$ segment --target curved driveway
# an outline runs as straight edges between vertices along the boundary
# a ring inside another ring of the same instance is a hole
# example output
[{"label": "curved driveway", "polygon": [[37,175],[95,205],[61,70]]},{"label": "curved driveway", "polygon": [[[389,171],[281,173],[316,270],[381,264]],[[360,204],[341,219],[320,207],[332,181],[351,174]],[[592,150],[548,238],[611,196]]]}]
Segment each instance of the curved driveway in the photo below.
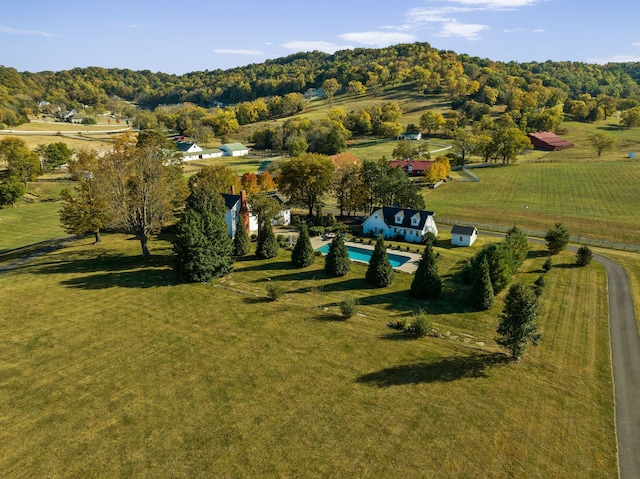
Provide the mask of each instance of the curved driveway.
[{"label": "curved driveway", "polygon": [[609,303],[611,354],[614,383],[617,438],[619,455],[618,460],[621,479],[640,478],[640,341],[629,282],[625,269],[610,259],[595,253],[594,259],[603,265],[607,274]]}]

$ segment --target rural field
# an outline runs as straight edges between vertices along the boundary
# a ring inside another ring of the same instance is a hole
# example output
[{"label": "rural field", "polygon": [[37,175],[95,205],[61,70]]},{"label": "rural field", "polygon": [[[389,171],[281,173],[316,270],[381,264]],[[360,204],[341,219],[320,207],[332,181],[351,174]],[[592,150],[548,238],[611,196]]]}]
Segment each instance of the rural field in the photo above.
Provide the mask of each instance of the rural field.
[{"label": "rural field", "polygon": [[[457,265],[483,244],[468,248],[437,247],[445,289],[443,300],[422,303],[407,296],[411,275],[398,274],[393,287],[372,289],[363,280],[365,268],[356,264],[346,278],[326,278],[321,259],[305,270],[291,269],[286,250],[273,260],[239,259],[232,274],[210,284],[178,284],[173,271],[170,238],[161,237],[151,244],[153,256],[145,261],[138,255],[139,243],[123,235],[107,235],[101,246],[84,239],[0,275],[0,300],[7,311],[20,311],[19,315],[4,315],[1,320],[0,464],[4,477],[335,477],[406,477],[479,478],[616,477],[617,470],[605,276],[601,266],[573,267],[573,253],[556,256],[541,299],[542,344],[528,351],[520,363],[507,362],[493,340],[500,304],[481,314],[464,307],[464,287],[456,282]],[[386,326],[387,321],[409,316],[420,308],[426,309],[436,329],[447,338],[410,339]],[[530,284],[538,277],[545,253],[535,245],[517,280]],[[346,321],[339,320],[337,303],[350,296],[360,302],[360,314]],[[279,302],[266,302],[265,283],[282,281],[287,292]]]}]

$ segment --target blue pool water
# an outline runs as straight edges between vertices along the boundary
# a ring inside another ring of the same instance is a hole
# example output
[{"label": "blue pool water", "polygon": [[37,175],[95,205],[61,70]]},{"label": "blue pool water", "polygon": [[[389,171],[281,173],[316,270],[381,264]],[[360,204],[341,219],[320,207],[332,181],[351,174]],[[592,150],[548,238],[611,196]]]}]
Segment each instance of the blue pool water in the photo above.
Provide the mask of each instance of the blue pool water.
[{"label": "blue pool water", "polygon": [[[346,247],[348,252],[349,258],[354,261],[369,263],[372,256],[373,250],[366,249],[348,245]],[[388,253],[386,254],[392,267],[397,268],[406,263],[410,258],[405,256]],[[327,244],[317,249],[321,252],[326,255],[329,250],[330,244]]]}]

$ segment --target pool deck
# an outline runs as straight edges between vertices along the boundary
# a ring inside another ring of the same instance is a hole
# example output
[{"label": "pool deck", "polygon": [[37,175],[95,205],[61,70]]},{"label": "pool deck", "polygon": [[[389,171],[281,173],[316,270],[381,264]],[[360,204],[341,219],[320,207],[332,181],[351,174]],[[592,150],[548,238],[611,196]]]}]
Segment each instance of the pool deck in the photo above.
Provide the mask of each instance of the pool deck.
[{"label": "pool deck", "polygon": [[[409,257],[408,261],[396,269],[403,272],[411,274],[415,272],[422,255],[410,252],[387,249],[387,253],[402,256]],[[331,238],[321,236],[310,238],[313,249],[315,250],[327,244],[331,243]],[[374,245],[368,245],[346,240],[345,244],[351,246],[355,246],[363,249],[374,250]]]}]

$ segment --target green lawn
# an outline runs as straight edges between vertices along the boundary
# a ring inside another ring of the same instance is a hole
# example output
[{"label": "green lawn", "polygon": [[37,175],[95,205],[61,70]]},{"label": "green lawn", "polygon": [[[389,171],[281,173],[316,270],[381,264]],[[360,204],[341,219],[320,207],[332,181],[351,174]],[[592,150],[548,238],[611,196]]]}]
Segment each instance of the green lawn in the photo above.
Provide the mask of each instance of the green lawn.
[{"label": "green lawn", "polygon": [[[102,246],[92,246],[89,239],[39,258],[17,270],[0,275],[0,303],[13,314],[0,317],[0,467],[4,477],[386,477],[483,478],[613,477],[617,474],[605,276],[599,265],[574,269],[572,253],[556,257],[542,298],[541,323],[544,340],[517,364],[506,362],[492,340],[500,305],[485,313],[474,313],[463,305],[461,287],[450,280],[457,262],[476,250],[441,248],[441,272],[447,279],[444,300],[418,303],[406,295],[411,276],[401,274],[390,289],[371,289],[363,282],[365,268],[356,264],[346,278],[325,279],[320,258],[307,270],[291,270],[286,252],[272,260],[241,259],[232,274],[211,284],[177,284],[171,267],[170,244],[161,239],[151,243],[153,258],[138,258],[139,242],[123,236],[107,235]],[[386,321],[407,315],[423,306],[440,332],[459,338],[409,340],[385,326]],[[347,321],[338,320],[336,303],[347,297],[359,298],[362,314]],[[529,284],[537,277],[545,256],[534,250],[519,279]],[[265,302],[265,281],[283,281],[287,292],[280,302]]]},{"label": "green lawn", "polygon": [[438,217],[469,221],[478,224],[492,224],[510,227],[515,224],[522,228],[546,232],[557,221],[564,223],[572,235],[630,244],[640,245],[640,211],[637,207],[640,203],[640,194],[637,179],[640,174],[640,162],[622,161],[569,162],[534,164],[519,164],[501,167],[472,170],[481,179],[480,183],[455,181],[446,184],[435,190],[424,190],[427,209],[436,211],[436,222]]}]

